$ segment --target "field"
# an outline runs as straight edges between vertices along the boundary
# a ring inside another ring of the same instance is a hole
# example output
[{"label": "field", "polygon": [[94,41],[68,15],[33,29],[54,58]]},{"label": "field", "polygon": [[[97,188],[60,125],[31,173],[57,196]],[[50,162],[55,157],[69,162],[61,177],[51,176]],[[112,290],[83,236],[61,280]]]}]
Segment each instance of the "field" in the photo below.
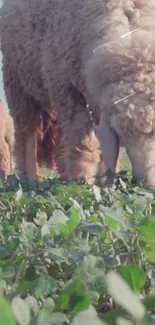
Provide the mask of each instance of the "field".
[{"label": "field", "polygon": [[[104,188],[100,189],[96,186],[91,187],[86,184],[61,183],[59,178],[52,177],[41,183],[28,182],[26,178],[19,180],[16,176],[11,174],[5,182],[1,174],[0,187],[0,322],[4,325],[52,325],[56,324],[89,325],[111,325],[154,324],[155,308],[155,192],[150,192],[132,185],[130,172],[122,172],[117,178],[112,188]],[[123,154],[122,162],[128,170],[128,163]]]}]

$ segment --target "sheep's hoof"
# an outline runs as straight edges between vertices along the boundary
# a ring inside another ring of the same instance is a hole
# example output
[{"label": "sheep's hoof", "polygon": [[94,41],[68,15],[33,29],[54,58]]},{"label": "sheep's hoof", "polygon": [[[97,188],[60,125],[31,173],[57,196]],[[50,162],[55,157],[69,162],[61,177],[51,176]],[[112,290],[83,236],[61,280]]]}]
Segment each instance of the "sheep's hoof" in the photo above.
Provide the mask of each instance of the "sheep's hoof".
[{"label": "sheep's hoof", "polygon": [[109,169],[108,168],[107,172],[102,175],[98,176],[96,180],[95,184],[102,187],[111,187],[114,183],[114,181],[116,174]]}]

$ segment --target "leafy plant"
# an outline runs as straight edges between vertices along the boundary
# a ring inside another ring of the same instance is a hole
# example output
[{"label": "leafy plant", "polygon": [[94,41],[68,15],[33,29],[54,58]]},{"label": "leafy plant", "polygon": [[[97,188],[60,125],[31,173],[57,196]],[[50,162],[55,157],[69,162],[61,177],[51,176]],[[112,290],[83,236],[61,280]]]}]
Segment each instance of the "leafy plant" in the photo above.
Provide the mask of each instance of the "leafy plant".
[{"label": "leafy plant", "polygon": [[0,318],[3,325],[29,325],[80,324],[98,325],[105,324],[132,325],[153,324],[155,309],[155,255],[154,251],[155,243],[155,193],[137,187],[133,187],[129,179],[117,178],[115,185],[111,188],[100,188],[86,184],[62,183],[57,178],[49,179],[43,183],[29,182],[25,177],[20,181],[15,175],[11,175],[6,182],[3,178],[0,184]]}]

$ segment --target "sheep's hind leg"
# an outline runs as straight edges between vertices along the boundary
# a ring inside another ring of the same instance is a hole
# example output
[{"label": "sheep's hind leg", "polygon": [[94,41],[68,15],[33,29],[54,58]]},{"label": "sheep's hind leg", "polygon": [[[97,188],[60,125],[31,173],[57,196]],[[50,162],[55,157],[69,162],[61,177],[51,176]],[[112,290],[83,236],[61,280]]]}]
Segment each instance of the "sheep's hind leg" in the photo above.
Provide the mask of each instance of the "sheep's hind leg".
[{"label": "sheep's hind leg", "polygon": [[98,135],[100,140],[102,152],[104,158],[104,162],[105,170],[107,174],[107,178],[104,184],[106,185],[110,185],[113,183],[114,177],[117,168],[119,171],[119,163],[118,159],[119,153],[119,138],[116,132],[110,127],[109,122],[104,116],[102,113],[98,130]]},{"label": "sheep's hind leg", "polygon": [[38,178],[37,161],[35,153],[35,148],[34,139],[36,130],[39,122],[40,114],[40,108],[34,98],[25,93],[18,77],[16,70],[12,70],[9,66],[9,62],[4,61],[3,74],[5,93],[9,108],[14,121],[15,133],[15,144],[14,148],[15,162],[15,169],[19,177],[23,175],[27,176],[31,179],[35,180]]},{"label": "sheep's hind leg", "polygon": [[38,178],[38,172],[37,155],[36,151],[37,149],[37,145],[36,132],[34,131],[31,135],[27,137],[26,144],[26,169],[28,178],[32,180],[37,180]]},{"label": "sheep's hind leg", "polygon": [[2,139],[1,138],[0,145],[0,171],[4,171],[6,176],[10,174],[11,172],[11,159],[9,147],[6,141]]},{"label": "sheep's hind leg", "polygon": [[29,121],[29,126],[26,122],[25,125],[26,130],[24,133],[21,126],[23,123],[19,124],[19,121],[16,122],[16,117],[15,120],[15,165],[17,173],[19,177],[23,176],[27,176],[30,180],[37,180],[38,178],[38,169],[39,171],[36,152],[36,145],[37,147],[36,138],[36,126],[37,125],[33,124],[33,119]]}]

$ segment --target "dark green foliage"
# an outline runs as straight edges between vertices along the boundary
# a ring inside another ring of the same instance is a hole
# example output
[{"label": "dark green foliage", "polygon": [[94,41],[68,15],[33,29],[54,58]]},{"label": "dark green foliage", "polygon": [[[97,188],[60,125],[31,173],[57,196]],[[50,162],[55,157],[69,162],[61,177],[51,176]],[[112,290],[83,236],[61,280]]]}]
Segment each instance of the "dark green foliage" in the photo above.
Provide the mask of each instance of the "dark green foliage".
[{"label": "dark green foliage", "polygon": [[[111,188],[100,189],[96,187],[91,187],[86,184],[62,184],[59,179],[50,179],[43,183],[29,182],[25,178],[20,181],[14,175],[9,177],[7,182],[2,180],[0,186],[0,317],[2,325],[46,325],[70,323],[74,325],[81,323],[86,324],[101,325],[104,321],[111,325],[116,323],[118,317],[130,318],[131,324],[152,324],[155,307],[155,206],[154,193],[148,192],[137,187],[132,187],[125,174],[126,179],[117,179],[116,184]],[[138,320],[126,309],[124,305],[120,305],[115,296],[111,296],[107,284],[106,276],[110,271],[114,271],[122,277],[128,284],[130,289],[137,295],[143,297],[143,304],[148,312],[142,320]]]}]

